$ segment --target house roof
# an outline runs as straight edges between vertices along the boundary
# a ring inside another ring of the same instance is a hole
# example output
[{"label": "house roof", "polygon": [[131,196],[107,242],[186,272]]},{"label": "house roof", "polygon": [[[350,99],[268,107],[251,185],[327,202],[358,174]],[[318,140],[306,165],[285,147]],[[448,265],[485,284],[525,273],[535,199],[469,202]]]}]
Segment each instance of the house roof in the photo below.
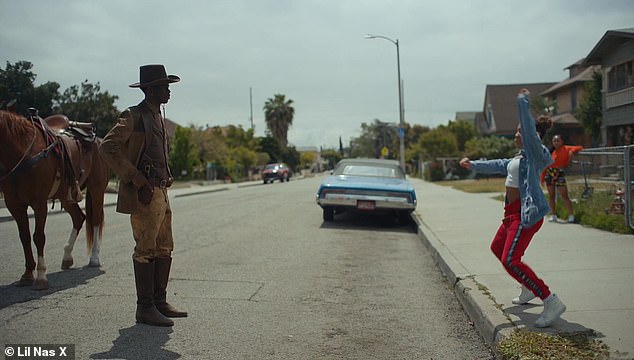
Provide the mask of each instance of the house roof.
[{"label": "house roof", "polygon": [[165,129],[167,133],[168,137],[168,138],[172,138],[174,135],[177,127],[179,126],[181,126],[167,118],[165,118]]},{"label": "house roof", "polygon": [[574,124],[578,126],[579,122],[572,113],[565,113],[553,116],[552,119],[553,123],[558,124]]},{"label": "house roof", "polygon": [[507,135],[511,135],[515,133],[519,119],[517,107],[515,100],[519,90],[523,88],[527,89],[535,96],[556,84],[553,82],[546,82],[544,83],[514,84],[498,85],[487,85],[485,93],[485,101],[483,110],[484,120],[487,124],[484,132],[490,134]]},{"label": "house roof", "polygon": [[623,38],[634,39],[634,28],[625,28],[627,29],[611,30],[607,31],[586,57],[585,64],[601,64],[602,58],[605,54],[611,52],[620,45]]},{"label": "house roof", "polygon": [[556,84],[542,92],[538,95],[547,96],[555,92],[560,89],[573,85],[580,82],[584,82],[591,81],[594,73],[600,69],[600,65],[593,65],[595,66],[590,66],[585,69],[580,73],[570,78],[564,80]]},{"label": "house roof", "polygon": [[583,58],[572,64],[563,69],[566,70],[567,70],[571,68],[582,66],[584,66],[585,58]]}]

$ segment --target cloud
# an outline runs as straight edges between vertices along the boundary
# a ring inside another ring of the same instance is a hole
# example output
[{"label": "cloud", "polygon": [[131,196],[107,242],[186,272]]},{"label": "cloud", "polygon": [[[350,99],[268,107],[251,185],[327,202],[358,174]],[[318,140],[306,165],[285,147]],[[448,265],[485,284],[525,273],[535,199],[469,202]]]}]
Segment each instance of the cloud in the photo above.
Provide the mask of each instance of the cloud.
[{"label": "cloud", "polygon": [[398,121],[396,46],[382,39],[365,40],[365,33],[381,34],[399,40],[406,122],[434,126],[454,118],[455,111],[481,110],[485,84],[558,81],[568,76],[563,69],[586,55],[607,30],[630,27],[634,4],[628,0],[611,1],[609,6],[592,0],[534,1],[527,3],[482,0],[453,2],[419,0],[413,1],[290,0],[148,1],[0,0],[0,48],[5,62],[32,61],[38,82],[56,81],[66,88],[86,80],[100,83],[102,89],[120,97],[117,106],[122,109],[141,100],[141,93],[127,85],[138,80],[138,66],[150,63],[165,63],[168,72],[181,76],[183,81],[172,86],[172,98],[167,108],[168,117],[184,125],[217,125],[232,124],[250,127],[250,87],[253,94],[253,109],[256,134],[262,135],[265,129],[262,108],[266,100],[281,92],[294,101],[296,114],[288,139],[295,145],[337,147],[340,135],[344,142],[359,134],[362,122],[370,123],[376,118],[389,122]]}]

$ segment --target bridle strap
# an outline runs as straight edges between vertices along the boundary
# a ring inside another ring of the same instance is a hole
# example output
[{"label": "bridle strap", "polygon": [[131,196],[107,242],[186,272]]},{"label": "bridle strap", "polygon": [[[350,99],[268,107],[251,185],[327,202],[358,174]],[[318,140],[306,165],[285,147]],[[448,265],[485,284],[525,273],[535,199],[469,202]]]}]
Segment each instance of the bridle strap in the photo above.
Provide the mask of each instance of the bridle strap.
[{"label": "bridle strap", "polygon": [[[1,177],[0,178],[0,182],[4,181],[5,180],[14,174],[25,160],[26,159],[28,154],[31,150],[35,142],[37,136],[37,132],[38,132],[34,124],[33,128],[34,132],[33,138],[30,144],[26,150],[25,151],[22,157],[10,171],[6,174]],[[46,150],[49,150],[48,146]]]}]

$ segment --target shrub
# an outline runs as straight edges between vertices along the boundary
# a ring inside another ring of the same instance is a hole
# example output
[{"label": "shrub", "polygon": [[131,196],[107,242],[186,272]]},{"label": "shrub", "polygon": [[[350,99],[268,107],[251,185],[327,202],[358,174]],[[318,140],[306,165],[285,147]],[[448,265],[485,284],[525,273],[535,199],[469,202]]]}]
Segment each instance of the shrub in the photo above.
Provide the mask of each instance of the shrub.
[{"label": "shrub", "polygon": [[[615,214],[608,212],[614,200],[614,186],[607,185],[595,189],[592,196],[585,200],[580,197],[583,190],[583,186],[568,187],[571,199],[580,199],[572,203],[576,219],[580,224],[607,231],[624,234],[634,234],[634,232],[627,224],[623,214]],[[556,203],[557,214],[567,214],[562,202],[558,200]]]}]

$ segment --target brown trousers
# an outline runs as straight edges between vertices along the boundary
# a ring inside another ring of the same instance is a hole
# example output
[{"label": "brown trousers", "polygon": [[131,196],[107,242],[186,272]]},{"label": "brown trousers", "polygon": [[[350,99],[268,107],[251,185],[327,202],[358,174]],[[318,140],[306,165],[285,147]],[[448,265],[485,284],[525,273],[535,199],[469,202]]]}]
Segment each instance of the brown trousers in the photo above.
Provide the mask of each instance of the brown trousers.
[{"label": "brown trousers", "polygon": [[167,193],[167,189],[163,188],[155,187],[152,201],[147,205],[140,205],[137,210],[130,215],[131,225],[134,239],[136,244],[134,250],[133,259],[141,263],[147,263],[158,257],[170,257],[173,250],[172,219],[172,214]]}]

